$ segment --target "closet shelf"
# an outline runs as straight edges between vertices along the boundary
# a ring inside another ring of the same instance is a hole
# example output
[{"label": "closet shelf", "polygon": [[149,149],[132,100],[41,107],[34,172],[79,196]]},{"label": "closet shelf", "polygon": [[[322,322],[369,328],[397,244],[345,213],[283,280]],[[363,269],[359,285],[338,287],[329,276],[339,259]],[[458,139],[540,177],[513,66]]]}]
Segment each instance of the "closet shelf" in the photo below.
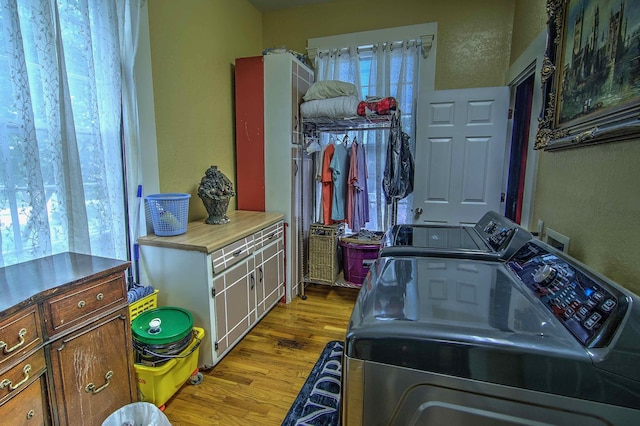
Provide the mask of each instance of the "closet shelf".
[{"label": "closet shelf", "polygon": [[325,117],[303,117],[303,122],[305,125],[305,131],[308,124],[312,129],[319,132],[341,132],[355,130],[371,130],[388,129],[391,123],[392,115],[370,115],[368,116],[358,116],[341,118],[341,119]]}]

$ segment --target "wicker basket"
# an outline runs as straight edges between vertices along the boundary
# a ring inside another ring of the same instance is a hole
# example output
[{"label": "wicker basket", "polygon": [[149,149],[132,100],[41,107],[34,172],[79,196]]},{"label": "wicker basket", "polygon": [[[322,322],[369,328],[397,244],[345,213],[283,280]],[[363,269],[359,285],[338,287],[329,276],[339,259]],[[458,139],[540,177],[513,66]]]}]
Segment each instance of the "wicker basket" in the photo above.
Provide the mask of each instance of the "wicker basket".
[{"label": "wicker basket", "polygon": [[332,225],[313,224],[310,226],[309,239],[309,280],[325,283],[333,284],[339,272],[340,258],[337,250],[338,244],[338,239],[344,232],[344,224],[341,223]]}]

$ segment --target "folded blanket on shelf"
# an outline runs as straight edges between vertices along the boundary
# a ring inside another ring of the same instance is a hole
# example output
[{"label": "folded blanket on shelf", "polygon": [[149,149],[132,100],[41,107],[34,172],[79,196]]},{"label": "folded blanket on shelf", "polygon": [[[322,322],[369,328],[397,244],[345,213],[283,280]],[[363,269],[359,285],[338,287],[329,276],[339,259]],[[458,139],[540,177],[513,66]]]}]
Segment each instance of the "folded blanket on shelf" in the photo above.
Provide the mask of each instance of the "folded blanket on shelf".
[{"label": "folded blanket on shelf", "polygon": [[336,119],[340,119],[357,116],[357,112],[359,100],[356,96],[341,96],[328,99],[314,100],[303,102],[300,107],[301,115],[307,118],[313,118],[324,117]]}]

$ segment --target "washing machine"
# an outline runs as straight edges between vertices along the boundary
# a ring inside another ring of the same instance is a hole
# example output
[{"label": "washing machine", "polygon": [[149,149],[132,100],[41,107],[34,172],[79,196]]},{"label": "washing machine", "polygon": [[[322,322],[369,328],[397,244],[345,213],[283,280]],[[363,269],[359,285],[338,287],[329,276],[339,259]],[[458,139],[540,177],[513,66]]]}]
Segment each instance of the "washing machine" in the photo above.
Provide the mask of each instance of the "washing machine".
[{"label": "washing machine", "polygon": [[537,240],[530,240],[505,262],[443,257],[381,257],[374,262],[358,296],[346,334],[343,369],[342,422],[343,426],[410,425],[631,425],[640,423],[640,310],[638,297],[564,254]]},{"label": "washing machine", "polygon": [[533,238],[531,233],[511,220],[493,211],[489,211],[481,217],[474,226],[448,226],[442,225],[408,224],[394,225],[383,234],[380,256],[390,256],[423,255],[430,256],[462,257],[471,259],[506,260],[528,241]]}]

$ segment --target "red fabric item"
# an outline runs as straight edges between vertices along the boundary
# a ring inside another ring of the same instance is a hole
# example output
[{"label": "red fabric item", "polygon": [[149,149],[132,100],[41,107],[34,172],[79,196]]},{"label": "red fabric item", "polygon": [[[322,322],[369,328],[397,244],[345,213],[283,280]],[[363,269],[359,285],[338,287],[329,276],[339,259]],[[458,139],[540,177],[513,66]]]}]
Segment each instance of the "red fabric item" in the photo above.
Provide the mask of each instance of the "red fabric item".
[{"label": "red fabric item", "polygon": [[382,99],[377,101],[361,101],[358,105],[357,110],[357,114],[361,116],[366,116],[368,111],[380,115],[388,115],[397,108],[397,102],[395,98],[391,97],[386,97]]},{"label": "red fabric item", "polygon": [[333,196],[333,188],[332,171],[330,167],[331,160],[335,151],[335,147],[333,144],[329,144],[325,149],[323,153],[322,172],[321,171],[322,193],[323,219],[324,225],[331,225],[332,221],[331,217]]}]

